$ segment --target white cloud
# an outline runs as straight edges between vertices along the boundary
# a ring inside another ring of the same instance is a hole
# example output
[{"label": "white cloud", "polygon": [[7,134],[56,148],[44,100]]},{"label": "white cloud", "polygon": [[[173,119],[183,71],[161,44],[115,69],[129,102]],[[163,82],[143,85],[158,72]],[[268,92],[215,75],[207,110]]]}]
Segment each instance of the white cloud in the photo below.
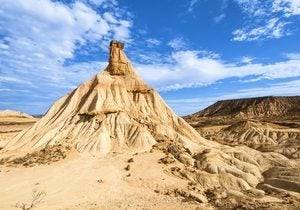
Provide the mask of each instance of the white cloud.
[{"label": "white cloud", "polygon": [[251,62],[255,59],[252,57],[248,56],[244,56],[243,58],[242,56],[241,63],[248,64],[253,63]]},{"label": "white cloud", "polygon": [[218,23],[223,20],[226,16],[226,15],[227,14],[223,13],[219,15],[214,18],[214,20],[217,24]]},{"label": "white cloud", "polygon": [[175,38],[171,40],[168,42],[168,46],[169,46],[174,49],[177,50],[179,50],[187,47],[187,44],[182,37],[179,37]]},{"label": "white cloud", "polygon": [[0,44],[0,49],[5,50],[9,49],[9,46],[7,44],[1,43]]},{"label": "white cloud", "polygon": [[231,63],[225,62],[219,59],[208,57],[200,57],[201,53],[198,51],[185,50],[187,51],[176,51],[171,55],[171,59],[169,63],[145,64],[137,64],[135,65],[146,80],[152,85],[162,91],[167,91],[185,88],[196,87],[208,85],[224,79],[235,77],[242,78],[249,76],[254,76],[257,80],[262,79],[266,79],[291,78],[300,76],[300,59],[293,59],[269,64],[249,63],[245,63],[241,65],[241,62],[237,63]]},{"label": "white cloud", "polygon": [[[130,36],[131,20],[123,17],[115,2],[111,0],[93,0],[93,3],[101,6],[110,2],[114,2],[113,7],[106,11],[104,7],[98,10],[89,6],[88,1],[76,1],[71,4],[65,4],[48,0],[16,0],[12,1],[8,0],[1,0],[0,9],[0,32],[2,36],[0,39],[0,54],[1,58],[0,67],[0,72],[2,79],[2,86],[4,81],[3,79],[14,75],[15,80],[33,84],[37,81],[44,84],[49,84],[48,88],[55,87],[60,84],[66,84],[66,86],[70,86],[80,80],[78,73],[74,80],[70,80],[69,76],[73,70],[69,68],[75,65],[64,66],[66,60],[73,58],[77,51],[86,46],[97,43],[106,49],[110,39],[115,38],[125,41],[130,41]],[[10,80],[12,86],[16,81]],[[10,81],[6,79],[5,84]],[[103,11],[101,14],[97,11]]]},{"label": "white cloud", "polygon": [[300,1],[298,0],[274,0],[272,7],[274,12],[279,12],[281,11],[285,13],[285,16],[298,15],[300,15]]},{"label": "white cloud", "polygon": [[[253,41],[258,40],[279,38],[293,34],[292,31],[288,28],[292,21],[289,17],[300,15],[300,0],[231,0],[235,3],[240,7],[241,11],[244,16],[242,25],[233,31],[233,41]],[[223,20],[226,16],[225,10],[228,6],[228,0],[221,0],[221,14],[217,15],[213,20],[217,23]],[[203,2],[200,0],[190,0],[188,6],[188,12],[193,12],[195,8],[198,3]]]},{"label": "white cloud", "polygon": [[284,53],[283,55],[287,57],[289,59],[296,60],[300,60],[300,53]]},{"label": "white cloud", "polygon": [[233,36],[234,36],[233,40],[236,41],[251,41],[260,39],[265,38],[280,38],[282,37],[290,34],[290,32],[286,31],[285,26],[285,25],[289,23],[285,22],[281,22],[278,18],[273,18],[269,20],[268,20],[265,26],[261,26],[256,28],[248,29],[249,28],[238,29],[233,32]]},{"label": "white cloud", "polygon": [[193,12],[195,5],[201,0],[190,0],[188,7],[188,12]]},{"label": "white cloud", "polygon": [[31,82],[27,82],[19,78],[12,77],[6,76],[0,76],[0,82],[2,83],[6,82],[7,83],[13,82],[14,83],[24,84],[28,85],[32,85],[32,84]]},{"label": "white cloud", "polygon": [[114,34],[114,39],[125,41],[130,42],[130,29],[132,25],[132,21],[122,20],[118,22],[120,23],[119,24],[112,27]]},{"label": "white cloud", "polygon": [[151,38],[147,39],[146,40],[147,46],[150,47],[157,46],[161,44],[161,41],[157,39]]},{"label": "white cloud", "polygon": [[240,7],[244,15],[245,15],[244,20],[245,19],[243,26],[233,31],[233,41],[250,41],[275,38],[279,38],[290,35],[292,33],[287,26],[292,23],[289,17],[296,15],[300,15],[300,0],[272,0],[268,1],[262,0],[234,0]]}]

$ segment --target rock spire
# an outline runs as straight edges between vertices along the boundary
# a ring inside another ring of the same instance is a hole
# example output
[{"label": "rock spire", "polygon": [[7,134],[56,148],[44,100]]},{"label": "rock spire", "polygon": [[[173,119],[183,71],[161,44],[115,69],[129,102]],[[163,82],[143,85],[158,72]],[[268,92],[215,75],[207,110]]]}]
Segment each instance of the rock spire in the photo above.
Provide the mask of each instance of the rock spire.
[{"label": "rock spire", "polygon": [[108,67],[105,69],[112,75],[122,75],[131,74],[133,71],[129,61],[126,56],[123,50],[124,48],[124,43],[117,41],[114,40],[110,42],[109,63]]}]

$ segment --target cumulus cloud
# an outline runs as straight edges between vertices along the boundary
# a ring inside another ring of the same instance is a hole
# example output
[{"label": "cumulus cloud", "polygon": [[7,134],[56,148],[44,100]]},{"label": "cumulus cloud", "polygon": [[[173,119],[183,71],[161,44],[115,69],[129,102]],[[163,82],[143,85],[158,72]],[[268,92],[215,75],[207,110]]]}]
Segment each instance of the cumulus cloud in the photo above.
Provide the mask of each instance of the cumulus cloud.
[{"label": "cumulus cloud", "polygon": [[168,91],[209,85],[221,80],[235,77],[238,78],[244,78],[250,76],[254,76],[256,80],[265,79],[270,79],[268,80],[283,78],[290,78],[300,76],[300,59],[289,59],[285,61],[267,64],[255,63],[251,63],[252,59],[250,57],[242,59],[245,64],[237,63],[231,63],[223,61],[220,59],[201,55],[201,51],[184,50],[186,51],[175,51],[171,54],[169,63],[143,64],[136,64],[137,68],[146,80],[161,91]]},{"label": "cumulus cloud", "polygon": [[[114,38],[126,41],[130,40],[130,33],[131,21],[116,16],[112,10],[101,14],[84,3],[80,1],[76,1],[71,4],[65,4],[48,0],[29,0],[25,1],[19,0],[12,1],[6,0],[1,0],[0,11],[0,31],[1,35],[0,42],[0,50],[1,62],[0,67],[1,75],[5,76],[14,74],[19,77],[24,81],[30,81],[38,79],[56,83],[65,79],[64,75],[66,71],[64,67],[64,62],[68,59],[72,59],[79,48],[93,43],[100,43],[106,47],[109,39]],[[93,3],[103,3],[104,1],[96,1]]]}]

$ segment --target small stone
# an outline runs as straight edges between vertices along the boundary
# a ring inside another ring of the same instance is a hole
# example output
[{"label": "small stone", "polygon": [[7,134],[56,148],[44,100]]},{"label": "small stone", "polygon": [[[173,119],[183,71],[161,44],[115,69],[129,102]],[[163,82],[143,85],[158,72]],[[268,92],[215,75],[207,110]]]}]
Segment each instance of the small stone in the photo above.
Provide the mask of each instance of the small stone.
[{"label": "small stone", "polygon": [[161,158],[159,161],[159,163],[168,164],[170,164],[175,162],[175,159],[174,158],[170,156],[168,156]]},{"label": "small stone", "polygon": [[190,155],[183,153],[184,154],[180,154],[178,158],[179,161],[186,165],[188,165],[193,166],[194,164],[194,160]]},{"label": "small stone", "polygon": [[188,185],[192,186],[196,185],[196,182],[195,181],[191,181],[187,183],[189,184]]},{"label": "small stone", "polygon": [[127,171],[131,170],[130,169],[130,165],[127,165],[124,169]]},{"label": "small stone", "polygon": [[189,192],[189,197],[193,200],[200,203],[206,203],[208,202],[205,196],[198,193],[191,192],[190,194]]}]

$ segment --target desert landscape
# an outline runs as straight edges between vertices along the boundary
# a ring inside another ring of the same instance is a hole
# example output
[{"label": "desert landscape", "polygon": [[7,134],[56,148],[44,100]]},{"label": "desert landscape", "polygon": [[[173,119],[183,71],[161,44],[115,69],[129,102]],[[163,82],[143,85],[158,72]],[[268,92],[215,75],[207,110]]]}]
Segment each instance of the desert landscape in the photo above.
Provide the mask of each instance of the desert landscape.
[{"label": "desert landscape", "polygon": [[137,72],[125,54],[125,45],[118,41],[111,41],[108,51],[108,66],[96,75],[53,103],[47,113],[40,118],[35,118],[23,113],[12,111],[2,111],[0,115],[0,209],[185,209],[300,209],[300,96],[278,97],[263,97],[220,101],[199,112],[181,118],[175,114],[156,90],[148,85]]},{"label": "desert landscape", "polygon": [[203,110],[188,116],[184,117],[201,135],[208,139],[209,139],[233,146],[236,145],[245,145],[260,151],[266,152],[268,151],[277,152],[282,154],[289,158],[295,159],[299,159],[300,151],[300,146],[299,142],[300,136],[300,96],[288,97],[271,97],[251,98],[219,101]]}]

